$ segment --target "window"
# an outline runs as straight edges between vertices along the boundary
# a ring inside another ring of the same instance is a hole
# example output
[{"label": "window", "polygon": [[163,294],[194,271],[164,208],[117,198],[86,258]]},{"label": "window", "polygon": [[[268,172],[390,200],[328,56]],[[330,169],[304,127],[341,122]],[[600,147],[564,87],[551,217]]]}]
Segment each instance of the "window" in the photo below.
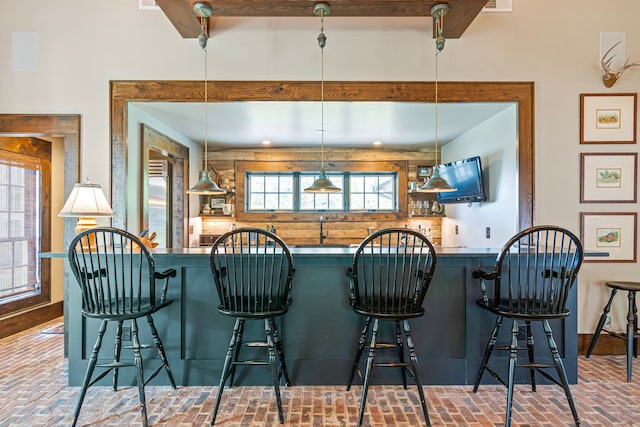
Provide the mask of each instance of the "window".
[{"label": "window", "polygon": [[40,250],[40,216],[41,176],[39,159],[8,152],[0,151],[0,252],[2,256],[0,260],[0,303],[40,293],[39,266],[37,255]]},{"label": "window", "polygon": [[33,138],[7,138],[0,141],[0,250],[2,254],[0,262],[0,315],[12,313],[50,301],[50,260],[38,258],[38,253],[50,251],[51,210],[48,202],[51,197],[51,143]]},{"label": "window", "polygon": [[304,212],[323,211],[383,211],[390,212],[397,211],[397,172],[357,172],[337,172],[327,173],[327,177],[338,187],[344,190],[339,193],[306,193],[303,189],[310,186],[317,177],[317,173],[305,172],[271,173],[259,172],[246,172],[246,206],[247,212],[272,211]]},{"label": "window", "polygon": [[248,186],[247,192],[248,196],[248,210],[257,211],[271,211],[280,210],[291,211],[294,207],[294,178],[292,174],[271,174],[259,173],[253,174],[249,173],[247,182]]},{"label": "window", "polygon": [[350,206],[351,210],[388,210],[386,211],[395,210],[397,205],[396,200],[396,191],[395,174],[352,174],[350,177]]},{"label": "window", "polygon": [[343,189],[341,193],[310,193],[304,192],[304,189],[312,185],[314,181],[318,178],[319,174],[300,174],[300,183],[298,195],[300,200],[300,211],[305,211],[332,210],[341,211],[345,210],[344,201],[345,188],[344,181],[344,174],[328,173],[326,175],[336,187]]}]

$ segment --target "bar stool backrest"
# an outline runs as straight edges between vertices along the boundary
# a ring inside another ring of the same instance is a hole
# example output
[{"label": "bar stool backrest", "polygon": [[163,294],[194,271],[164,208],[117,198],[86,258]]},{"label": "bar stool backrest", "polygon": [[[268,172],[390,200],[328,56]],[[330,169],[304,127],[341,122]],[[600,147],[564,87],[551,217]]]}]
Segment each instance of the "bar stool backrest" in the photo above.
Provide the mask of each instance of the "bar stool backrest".
[{"label": "bar stool backrest", "polygon": [[422,233],[406,228],[388,228],[377,231],[362,241],[355,253],[352,268],[349,272],[351,277],[350,286],[350,302],[355,310],[362,314],[383,314],[392,317],[396,315],[410,317],[425,314],[422,305],[433,276],[436,264],[436,254],[433,245]]},{"label": "bar stool backrest", "polygon": [[493,293],[482,288],[485,303],[511,313],[545,316],[564,316],[569,314],[566,308],[567,300],[583,260],[583,247],[578,238],[568,230],[555,226],[542,225],[529,228],[517,234],[506,243],[497,258]]},{"label": "bar stool backrest", "polygon": [[92,317],[110,317],[132,318],[155,310],[156,306],[165,303],[167,289],[166,282],[156,299],[155,270],[154,259],[140,239],[124,230],[108,227],[97,227],[81,232],[72,240],[68,252],[68,259],[73,273],[82,291],[82,310],[84,315]]},{"label": "bar stool backrest", "polygon": [[213,243],[210,254],[210,265],[220,302],[218,310],[224,314],[251,317],[271,317],[286,313],[291,302],[291,293],[293,277],[293,261],[288,245],[276,235],[264,229],[249,227],[243,227],[223,234]]}]

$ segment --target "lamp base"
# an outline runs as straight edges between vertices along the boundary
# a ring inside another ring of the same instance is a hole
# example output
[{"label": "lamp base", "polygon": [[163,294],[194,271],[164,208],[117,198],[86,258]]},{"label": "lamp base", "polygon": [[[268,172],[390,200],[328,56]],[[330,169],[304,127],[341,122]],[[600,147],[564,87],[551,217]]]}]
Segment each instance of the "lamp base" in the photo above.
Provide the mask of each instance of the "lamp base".
[{"label": "lamp base", "polygon": [[[79,217],[75,227],[75,231],[76,235],[81,233],[89,229],[97,227],[97,220],[93,217]],[[91,234],[82,239],[82,245],[86,248],[95,248],[95,239],[93,234]]]}]

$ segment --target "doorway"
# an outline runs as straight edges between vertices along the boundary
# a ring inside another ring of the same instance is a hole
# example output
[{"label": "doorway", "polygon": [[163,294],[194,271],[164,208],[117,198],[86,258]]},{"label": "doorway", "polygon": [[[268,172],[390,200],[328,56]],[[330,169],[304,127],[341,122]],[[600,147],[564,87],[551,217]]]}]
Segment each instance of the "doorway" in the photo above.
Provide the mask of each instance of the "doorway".
[{"label": "doorway", "polygon": [[140,218],[141,230],[148,230],[148,237],[155,235],[154,242],[163,248],[184,247],[187,209],[183,188],[188,171],[189,148],[161,133],[146,124],[141,124],[141,144],[142,150],[141,179],[142,185],[140,203]]}]

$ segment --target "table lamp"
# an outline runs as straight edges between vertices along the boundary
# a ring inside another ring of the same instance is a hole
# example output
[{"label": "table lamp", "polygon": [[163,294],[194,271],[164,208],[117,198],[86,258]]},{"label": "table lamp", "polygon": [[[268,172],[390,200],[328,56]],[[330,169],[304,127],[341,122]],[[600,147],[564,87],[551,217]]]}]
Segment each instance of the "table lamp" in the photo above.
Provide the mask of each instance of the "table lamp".
[{"label": "table lamp", "polygon": [[86,230],[97,226],[96,217],[112,217],[114,214],[99,184],[91,184],[87,178],[87,183],[76,183],[58,216],[63,217],[77,217],[78,219],[75,229],[76,235]]}]

